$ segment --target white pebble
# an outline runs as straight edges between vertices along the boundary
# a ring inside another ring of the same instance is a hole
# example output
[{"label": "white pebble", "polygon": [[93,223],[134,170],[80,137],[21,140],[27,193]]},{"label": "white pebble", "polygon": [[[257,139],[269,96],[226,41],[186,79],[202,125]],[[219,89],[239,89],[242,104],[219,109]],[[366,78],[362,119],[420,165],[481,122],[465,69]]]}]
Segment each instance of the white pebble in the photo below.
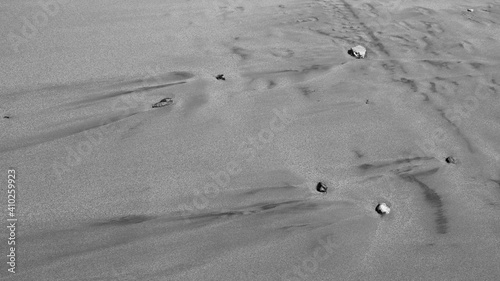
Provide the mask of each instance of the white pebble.
[{"label": "white pebble", "polygon": [[386,205],[388,204],[382,203],[381,203],[377,205],[376,209],[377,213],[382,214],[389,214],[390,210],[389,206]]},{"label": "white pebble", "polygon": [[366,54],[366,49],[362,46],[358,45],[358,46],[351,48],[352,55],[357,58],[359,59],[361,58],[365,58]]}]

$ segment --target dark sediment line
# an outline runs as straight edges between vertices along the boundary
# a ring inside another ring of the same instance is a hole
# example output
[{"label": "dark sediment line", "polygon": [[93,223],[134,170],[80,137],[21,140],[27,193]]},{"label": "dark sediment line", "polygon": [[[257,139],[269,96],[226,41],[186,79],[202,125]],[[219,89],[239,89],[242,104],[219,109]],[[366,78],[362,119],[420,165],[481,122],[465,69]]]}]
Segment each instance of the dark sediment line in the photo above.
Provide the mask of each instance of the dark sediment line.
[{"label": "dark sediment line", "polygon": [[118,218],[107,220],[109,221],[100,222],[92,224],[94,226],[126,226],[128,225],[141,223],[150,220],[154,218],[154,217],[147,216],[143,215],[130,215],[126,216],[123,216]]},{"label": "dark sediment line", "polygon": [[72,102],[65,104],[65,106],[73,106],[85,104],[112,98],[124,95],[136,93],[141,92],[149,91],[162,88],[178,85],[188,83],[184,81],[180,82],[170,83],[151,86],[146,86],[128,90],[124,90],[112,92],[107,94],[101,95],[83,100]]},{"label": "dark sediment line", "polygon": [[43,86],[31,89],[22,90],[6,94],[6,96],[18,98],[19,96],[35,92],[40,93],[47,93],[48,95],[52,95],[56,92],[81,91],[90,92],[103,89],[129,87],[134,85],[143,83],[150,84],[158,84],[175,82],[181,80],[186,80],[196,76],[192,73],[184,71],[174,71],[154,76],[150,75],[146,78],[135,78],[131,80],[127,80],[123,78],[115,78],[104,80],[95,81],[95,80],[82,81],[74,82],[70,84],[44,85]]},{"label": "dark sediment line", "polygon": [[[75,257],[94,252],[104,251],[141,240],[150,238],[156,236],[163,236],[188,229],[194,229],[212,225],[223,219],[230,219],[242,216],[264,214],[262,215],[281,214],[289,215],[295,211],[303,212],[307,212],[315,210],[319,207],[319,203],[311,202],[304,200],[289,200],[278,202],[263,202],[225,211],[215,211],[195,214],[167,216],[162,217],[145,215],[132,215],[119,217],[84,225],[82,227],[47,233],[43,235],[38,234],[34,239],[42,239],[67,245],[69,246],[65,248],[52,248],[44,255],[43,259],[37,258],[36,266],[42,266],[47,265],[68,257]],[[169,223],[181,221],[187,222],[183,227],[176,227],[172,228],[168,227]],[[142,223],[148,223],[148,227],[142,227],[138,225]],[[95,242],[89,245],[86,241],[90,239]]]},{"label": "dark sediment line", "polygon": [[422,190],[424,194],[424,198],[426,202],[436,209],[435,215],[436,231],[439,234],[446,234],[448,231],[448,220],[445,214],[444,209],[444,205],[440,196],[432,189],[412,175],[405,175],[400,177],[404,179],[404,180],[417,183]]},{"label": "dark sediment line", "polygon": [[395,165],[406,163],[411,163],[412,161],[427,160],[431,160],[435,158],[431,157],[414,157],[416,158],[411,158],[396,160],[391,162],[379,164],[380,165],[370,164],[366,163],[358,166],[359,169],[364,170],[369,170],[374,169]]},{"label": "dark sediment line", "polygon": [[[461,131],[455,123],[446,116],[445,112],[441,109],[437,109],[438,113],[439,112],[443,119],[444,119],[449,123],[452,125],[455,130],[457,135],[463,140],[466,145],[467,150],[471,153],[473,153],[476,151],[470,142]],[[460,120],[462,119],[457,119]]]},{"label": "dark sediment line", "polygon": [[467,148],[470,153],[474,153],[475,151],[475,150],[471,143],[470,142],[461,131],[461,130],[457,128],[457,133],[465,143]]},{"label": "dark sediment line", "polygon": [[242,74],[242,77],[258,77],[268,75],[278,74],[285,73],[294,73],[292,72],[298,73],[302,71],[290,69],[285,69],[285,70],[267,71],[251,72],[247,72]]},{"label": "dark sediment line", "polygon": [[258,188],[247,191],[244,193],[242,194],[245,195],[254,195],[260,192],[265,192],[282,191],[286,191],[297,188],[296,186],[286,185],[287,186],[282,186],[268,187]]},{"label": "dark sediment line", "polygon": [[436,85],[435,82],[429,82],[430,84],[430,89],[432,93],[437,93]]},{"label": "dark sediment line", "polygon": [[75,126],[68,127],[61,129],[39,134],[39,135],[22,138],[23,142],[17,141],[12,141],[7,144],[0,147],[0,153],[2,153],[40,144],[69,136],[93,129],[106,126],[105,130],[106,132],[113,131],[120,131],[116,128],[109,128],[110,124],[114,123],[120,120],[130,117],[141,112],[132,112],[130,113],[123,114],[112,116],[108,116],[92,120],[87,120],[82,124]]},{"label": "dark sediment line", "polygon": [[408,85],[409,85],[409,86],[413,92],[418,92],[418,87],[415,81],[410,79],[402,78],[398,81],[404,83]]},{"label": "dark sediment line", "polygon": [[319,65],[315,64],[305,68],[300,72],[304,73],[308,73],[314,71],[326,71],[332,68],[332,65]]},{"label": "dark sediment line", "polygon": [[500,179],[498,180],[490,179],[491,181],[497,184],[497,186],[499,189],[500,191]]},{"label": "dark sediment line", "polygon": [[366,34],[371,38],[374,44],[379,50],[380,51],[384,53],[385,55],[390,56],[390,54],[378,37],[376,37],[373,31],[369,28],[362,22],[361,22],[359,17],[355,12],[351,5],[346,2],[345,0],[341,0],[341,1],[348,11],[352,14],[354,18],[358,20],[361,26],[366,30]]},{"label": "dark sediment line", "polygon": [[434,174],[438,172],[439,168],[435,168],[433,169],[424,171],[411,174],[415,177],[420,176],[428,176]]},{"label": "dark sediment line", "polygon": [[424,98],[423,102],[424,101],[430,101],[430,99],[428,95],[428,94],[421,92],[420,93]]},{"label": "dark sediment line", "polygon": [[432,66],[440,68],[451,69],[450,66],[450,62],[448,61],[430,60],[422,60],[422,62],[429,64]]},{"label": "dark sediment line", "polygon": [[231,50],[233,53],[241,57],[243,61],[244,60],[247,60],[250,56],[251,55],[250,51],[239,47],[233,47]]},{"label": "dark sediment line", "polygon": [[178,217],[177,220],[189,219],[190,220],[195,220],[215,218],[215,219],[220,218],[229,217],[237,215],[248,215],[257,214],[262,212],[271,210],[275,209],[279,207],[286,207],[278,209],[281,212],[289,213],[290,211],[299,210],[297,211],[312,210],[318,208],[318,204],[311,202],[307,202],[304,200],[288,200],[290,201],[276,202],[271,203],[269,202],[263,203],[259,203],[247,206],[233,210],[220,212],[211,212],[199,214],[195,214],[185,217]]}]

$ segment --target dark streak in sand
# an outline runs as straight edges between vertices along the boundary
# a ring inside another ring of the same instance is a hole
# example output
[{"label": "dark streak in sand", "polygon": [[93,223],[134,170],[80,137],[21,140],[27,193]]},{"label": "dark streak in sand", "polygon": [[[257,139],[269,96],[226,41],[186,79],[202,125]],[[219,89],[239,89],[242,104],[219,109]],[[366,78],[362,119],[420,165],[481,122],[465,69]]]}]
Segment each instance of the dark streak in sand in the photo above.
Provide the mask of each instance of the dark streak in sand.
[{"label": "dark streak in sand", "polygon": [[128,225],[141,223],[150,220],[154,218],[155,217],[151,217],[143,215],[130,215],[126,216],[123,216],[118,218],[107,220],[109,221],[95,223],[92,225],[97,226],[126,226]]},{"label": "dark streak in sand", "polygon": [[359,16],[357,15],[351,5],[346,2],[348,1],[342,0],[341,1],[342,3],[353,16],[356,19],[360,22],[360,25],[365,29],[368,36],[372,39],[372,43],[382,52],[386,55],[390,57],[390,54],[378,37],[376,37],[372,29],[368,28],[363,22],[359,21],[360,20]]},{"label": "dark streak in sand", "polygon": [[430,89],[433,93],[437,93],[436,84],[433,82],[429,82],[430,84]]},{"label": "dark streak in sand", "polygon": [[238,47],[234,47],[231,49],[233,53],[239,56],[244,60],[248,59],[250,56],[250,52],[248,50]]},{"label": "dark streak in sand", "polygon": [[380,168],[389,166],[394,165],[405,163],[411,163],[412,161],[425,160],[431,160],[435,158],[429,157],[416,157],[414,158],[403,159],[392,161],[393,162],[383,163],[378,165],[370,164],[366,163],[358,166],[361,170],[367,170]]},{"label": "dark streak in sand", "polygon": [[441,198],[435,191],[430,188],[425,184],[417,179],[416,176],[410,175],[405,175],[400,177],[404,179],[404,180],[417,183],[424,193],[424,197],[428,204],[430,204],[433,208],[437,209],[435,213],[436,217],[435,216],[436,230],[438,234],[446,234],[448,230],[448,220],[445,214],[444,209],[444,205]]},{"label": "dark streak in sand", "polygon": [[307,97],[311,96],[309,95],[315,91],[310,89],[311,88],[305,87],[301,87],[298,89],[302,92],[303,96]]},{"label": "dark streak in sand", "polygon": [[420,172],[414,173],[411,174],[415,177],[420,176],[428,176],[434,174],[438,172],[439,168],[436,168],[432,169]]},{"label": "dark streak in sand", "polygon": [[475,70],[482,70],[480,69],[484,67],[484,65],[482,63],[472,62],[468,64],[470,64]]},{"label": "dark streak in sand", "polygon": [[451,125],[455,128],[457,128],[456,124],[453,123],[446,115],[446,114],[443,109],[436,109],[436,111],[438,111],[442,117],[444,119]]},{"label": "dark streak in sand", "polygon": [[354,150],[353,152],[355,153],[357,158],[361,158],[364,157],[364,153],[363,155],[360,151]]},{"label": "dark streak in sand", "polygon": [[[246,206],[232,210],[224,211],[216,211],[186,216],[179,215],[162,217],[145,215],[133,215],[123,216],[85,225],[81,228],[66,229],[48,233],[44,235],[37,234],[36,239],[42,239],[60,243],[69,246],[64,248],[51,248],[51,251],[47,252],[43,259],[36,259],[40,262],[35,266],[41,266],[52,263],[67,257],[73,257],[94,252],[118,247],[138,240],[145,239],[155,236],[159,236],[169,235],[169,233],[182,231],[185,227],[177,227],[173,228],[167,227],[168,223],[179,221],[186,222],[185,226],[189,229],[204,227],[221,219],[227,219],[241,216],[263,214],[284,214],[288,215],[296,211],[305,212],[316,210],[321,204],[304,200],[289,200],[278,202],[264,202]],[[148,227],[135,226],[136,225],[150,221],[152,221]],[[88,240],[97,242],[89,244]],[[292,225],[289,227],[297,227],[300,225]]]},{"label": "dark streak in sand", "polygon": [[500,179],[498,180],[490,179],[491,181],[497,184],[499,189],[500,189]]},{"label": "dark streak in sand", "polygon": [[412,90],[412,91],[417,92],[418,90],[418,88],[414,80],[403,78],[402,77],[399,81],[409,85]]},{"label": "dark streak in sand", "polygon": [[285,70],[265,71],[255,72],[249,72],[242,74],[242,77],[254,77],[254,78],[258,76],[268,75],[284,73],[299,72],[298,70],[294,70],[290,69],[289,70],[285,69]]},{"label": "dark streak in sand", "polygon": [[331,33],[326,32],[321,30],[311,29],[309,29],[321,35],[327,36],[331,36]]},{"label": "dark streak in sand", "polygon": [[466,145],[467,150],[471,153],[474,153],[475,151],[474,147],[472,145],[468,139],[465,136],[454,122],[447,117],[443,109],[436,109],[441,115],[443,119],[444,119],[449,123],[452,125],[455,130],[457,135],[463,140]]},{"label": "dark streak in sand", "polygon": [[297,187],[289,185],[284,186],[266,187],[260,188],[256,188],[245,192],[244,195],[254,195],[260,192],[282,191],[287,191],[291,189],[296,189]]},{"label": "dark streak in sand", "polygon": [[309,224],[302,224],[298,225],[291,225],[278,228],[281,230],[287,230],[297,228],[301,228],[309,226]]},{"label": "dark streak in sand", "polygon": [[99,91],[105,88],[116,88],[136,86],[136,84],[147,83],[147,84],[160,83],[164,83],[163,85],[176,81],[189,79],[195,76],[192,72],[180,71],[168,72],[168,73],[156,76],[152,76],[147,78],[139,78],[130,80],[126,80],[117,78],[97,81],[93,80],[74,82],[70,84],[46,85],[33,89],[15,92],[8,94],[10,96],[18,97],[24,94],[28,94],[36,91],[37,93],[46,92],[51,95],[55,92],[80,91],[90,92],[98,90]]},{"label": "dark streak in sand", "polygon": [[308,73],[314,71],[326,71],[330,69],[331,69],[332,65],[312,65],[310,66],[305,68],[300,72],[304,73]]},{"label": "dark streak in sand", "polygon": [[150,86],[141,87],[129,90],[125,90],[113,92],[108,94],[98,96],[79,101],[73,102],[66,104],[68,106],[75,105],[79,105],[87,103],[92,102],[98,101],[115,97],[130,94],[139,92],[144,91],[148,91],[177,85],[187,83],[184,81],[180,82],[177,82],[173,83]]},{"label": "dark streak in sand", "polygon": [[108,116],[105,118],[100,118],[92,120],[88,120],[82,124],[53,131],[39,134],[39,135],[27,137],[23,138],[23,142],[14,141],[7,145],[0,148],[0,153],[16,150],[22,148],[40,144],[69,136],[100,127],[105,126],[123,119],[136,115],[141,112],[134,112],[130,113],[112,116]]},{"label": "dark streak in sand", "polygon": [[429,64],[435,67],[441,68],[450,69],[450,62],[446,61],[432,60],[422,60],[422,62]]},{"label": "dark streak in sand", "polygon": [[262,216],[266,217],[278,215],[283,216],[283,215],[288,216],[293,215],[298,212],[303,213],[317,210],[322,207],[320,202],[313,202],[306,200],[288,200],[290,201],[272,202],[264,202],[246,206],[243,207],[225,211],[214,211],[210,212],[179,215],[159,220],[166,223],[178,221],[179,222],[183,222],[186,227],[190,229],[203,227],[217,222],[222,219],[230,219],[239,217],[254,216]]}]

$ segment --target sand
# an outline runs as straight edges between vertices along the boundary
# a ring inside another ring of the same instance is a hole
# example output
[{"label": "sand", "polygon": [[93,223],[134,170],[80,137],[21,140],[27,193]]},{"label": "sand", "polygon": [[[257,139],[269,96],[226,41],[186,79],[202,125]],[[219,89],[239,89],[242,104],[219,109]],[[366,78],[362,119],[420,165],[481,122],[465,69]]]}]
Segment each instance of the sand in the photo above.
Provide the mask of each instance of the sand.
[{"label": "sand", "polygon": [[[34,1],[1,1],[0,78],[0,163],[5,185],[9,168],[16,170],[16,274],[7,271],[11,266],[3,262],[0,280],[477,280],[498,280],[500,273],[500,101],[500,46],[499,42],[500,4],[496,1],[299,1],[295,0],[263,1],[137,1],[61,1],[44,9]],[[367,48],[367,58],[355,60],[347,51],[358,44]],[[392,211],[382,217],[374,211],[378,203],[386,203]],[[3,188],[4,225],[8,225],[7,188]],[[9,254],[8,231],[2,233],[2,254]],[[150,107],[166,97],[175,103],[159,108]],[[329,187],[325,194],[315,191],[320,181]]]}]

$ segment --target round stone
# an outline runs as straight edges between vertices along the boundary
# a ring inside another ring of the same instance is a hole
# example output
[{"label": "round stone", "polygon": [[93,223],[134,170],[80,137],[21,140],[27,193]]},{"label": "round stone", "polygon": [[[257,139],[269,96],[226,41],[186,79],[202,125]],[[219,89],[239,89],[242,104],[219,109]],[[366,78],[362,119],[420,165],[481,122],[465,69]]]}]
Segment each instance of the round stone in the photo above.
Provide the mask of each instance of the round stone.
[{"label": "round stone", "polygon": [[375,209],[377,213],[381,214],[382,215],[388,214],[390,211],[389,205],[388,207],[387,204],[383,203],[381,203],[377,205]]}]

